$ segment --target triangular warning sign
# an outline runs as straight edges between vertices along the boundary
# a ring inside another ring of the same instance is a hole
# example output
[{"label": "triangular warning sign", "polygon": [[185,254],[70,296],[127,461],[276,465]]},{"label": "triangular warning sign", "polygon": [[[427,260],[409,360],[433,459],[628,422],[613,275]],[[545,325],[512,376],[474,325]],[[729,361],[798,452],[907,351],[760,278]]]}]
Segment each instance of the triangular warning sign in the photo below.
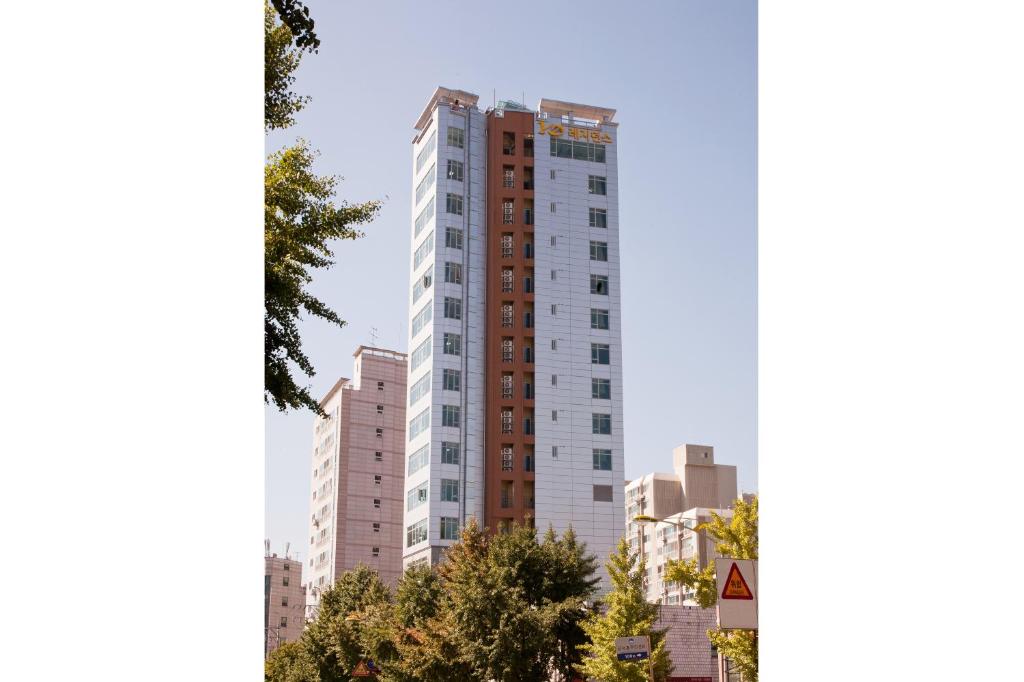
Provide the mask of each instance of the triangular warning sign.
[{"label": "triangular warning sign", "polygon": [[737,564],[733,563],[726,579],[724,588],[721,595],[721,599],[729,599],[752,600],[753,595],[746,582],[739,570]]},{"label": "triangular warning sign", "polygon": [[362,677],[371,676],[371,672],[363,661],[359,661],[359,662],[353,671],[352,676],[358,677]]}]

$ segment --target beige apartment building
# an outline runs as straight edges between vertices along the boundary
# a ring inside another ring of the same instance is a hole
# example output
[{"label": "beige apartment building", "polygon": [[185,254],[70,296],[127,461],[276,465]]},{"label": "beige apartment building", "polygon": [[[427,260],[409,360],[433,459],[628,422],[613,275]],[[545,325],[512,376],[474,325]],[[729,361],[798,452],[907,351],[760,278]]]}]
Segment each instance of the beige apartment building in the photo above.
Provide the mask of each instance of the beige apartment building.
[{"label": "beige apartment building", "polygon": [[286,557],[280,557],[276,554],[268,554],[265,559],[265,656],[283,643],[296,640],[303,632],[305,621],[305,592],[302,582],[302,562]]},{"label": "beige apartment building", "polygon": [[407,355],[396,351],[360,346],[355,354],[353,379],[341,378],[319,403],[327,417],[316,417],[314,428],[310,506],[311,512],[306,599],[307,617],[314,617],[322,593],[344,572],[363,564],[377,571],[383,581],[394,587],[402,571],[405,458],[405,440]]},{"label": "beige apartment building", "polygon": [[[626,483],[625,497],[626,515],[626,536],[632,550],[644,557],[647,569],[645,580],[648,600],[670,605],[694,605],[693,593],[672,582],[662,580],[667,561],[696,559],[702,569],[715,554],[715,542],[703,531],[693,530],[702,523],[711,520],[712,512],[728,518],[732,515],[731,506],[737,497],[736,466],[715,464],[713,446],[685,444],[673,449],[674,473],[652,473]],[[646,516],[658,521],[637,521],[636,516]]]}]

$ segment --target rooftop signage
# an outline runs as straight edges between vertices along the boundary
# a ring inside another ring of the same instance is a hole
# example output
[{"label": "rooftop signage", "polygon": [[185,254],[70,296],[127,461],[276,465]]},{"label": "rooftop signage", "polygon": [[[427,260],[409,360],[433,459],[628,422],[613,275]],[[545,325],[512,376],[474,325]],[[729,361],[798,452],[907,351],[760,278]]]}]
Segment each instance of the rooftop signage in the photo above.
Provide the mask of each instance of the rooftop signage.
[{"label": "rooftop signage", "polygon": [[603,133],[599,130],[575,127],[568,127],[567,132],[565,126],[558,124],[548,126],[544,120],[539,120],[539,134],[546,134],[553,137],[560,137],[565,134],[574,140],[608,144],[614,142],[608,133]]}]

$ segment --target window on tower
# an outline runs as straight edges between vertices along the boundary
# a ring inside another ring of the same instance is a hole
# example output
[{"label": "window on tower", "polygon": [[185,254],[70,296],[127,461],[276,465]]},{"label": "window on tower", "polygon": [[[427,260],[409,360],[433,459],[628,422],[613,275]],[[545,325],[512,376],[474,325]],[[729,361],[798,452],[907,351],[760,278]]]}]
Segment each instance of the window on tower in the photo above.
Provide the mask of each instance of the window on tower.
[{"label": "window on tower", "polygon": [[464,167],[463,162],[450,159],[447,162],[447,176],[448,180],[462,182],[464,179]]},{"label": "window on tower", "polygon": [[463,198],[461,194],[448,193],[446,200],[446,212],[450,214],[459,215],[459,216],[463,215]]},{"label": "window on tower", "polygon": [[458,356],[461,355],[461,334],[444,333],[443,342],[443,353],[445,354]]},{"label": "window on tower", "polygon": [[462,316],[462,299],[453,297],[444,297],[444,314],[445,318],[457,320],[461,320]]},{"label": "window on tower", "polygon": [[459,481],[456,479],[441,479],[441,501],[459,502]]},{"label": "window on tower", "polygon": [[443,369],[443,390],[453,391],[456,392],[460,391],[461,379],[460,370],[452,369]]},{"label": "window on tower", "polygon": [[460,462],[460,444],[452,442],[442,442],[441,447],[441,460],[442,464],[449,464],[458,465]]},{"label": "window on tower", "polygon": [[593,470],[606,470],[610,471],[612,467],[611,449],[593,449]]},{"label": "window on tower", "polygon": [[436,128],[431,134],[427,141],[423,146],[417,156],[417,165],[416,169],[418,173],[429,159],[431,158],[433,153],[436,148]]},{"label": "window on tower", "polygon": [[502,147],[504,155],[515,155],[515,134],[511,132],[502,132]]},{"label": "window on tower", "polygon": [[425,195],[433,188],[436,177],[436,164],[431,166],[427,173],[417,186],[415,196],[415,200],[414,204],[418,204]]},{"label": "window on tower", "polygon": [[462,264],[450,262],[446,262],[445,267],[445,283],[462,284]]},{"label": "window on tower", "polygon": [[435,204],[434,199],[433,196],[415,220],[415,235],[417,238],[428,222],[434,218],[434,210]]},{"label": "window on tower", "polygon": [[449,126],[447,130],[447,146],[458,148],[460,149],[464,147],[464,129],[451,126]]},{"label": "window on tower", "polygon": [[454,405],[442,405],[442,426],[456,428],[460,427],[460,419],[461,407]]},{"label": "window on tower", "polygon": [[463,234],[461,229],[447,226],[445,236],[445,246],[448,248],[459,249],[463,249]]}]

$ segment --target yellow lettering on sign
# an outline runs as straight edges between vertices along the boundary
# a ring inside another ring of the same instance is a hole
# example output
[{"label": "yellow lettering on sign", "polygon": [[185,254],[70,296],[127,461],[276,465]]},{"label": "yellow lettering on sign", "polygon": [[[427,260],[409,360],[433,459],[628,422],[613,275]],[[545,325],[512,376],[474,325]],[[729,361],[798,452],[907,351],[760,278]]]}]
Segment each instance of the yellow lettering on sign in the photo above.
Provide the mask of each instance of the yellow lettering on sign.
[{"label": "yellow lettering on sign", "polygon": [[539,129],[538,131],[540,135],[546,134],[556,138],[566,134],[571,138],[575,140],[586,141],[591,141],[597,143],[611,144],[613,140],[609,133],[603,133],[599,130],[589,130],[581,128],[569,127],[567,131],[561,124],[549,125],[542,119],[538,121]]}]

